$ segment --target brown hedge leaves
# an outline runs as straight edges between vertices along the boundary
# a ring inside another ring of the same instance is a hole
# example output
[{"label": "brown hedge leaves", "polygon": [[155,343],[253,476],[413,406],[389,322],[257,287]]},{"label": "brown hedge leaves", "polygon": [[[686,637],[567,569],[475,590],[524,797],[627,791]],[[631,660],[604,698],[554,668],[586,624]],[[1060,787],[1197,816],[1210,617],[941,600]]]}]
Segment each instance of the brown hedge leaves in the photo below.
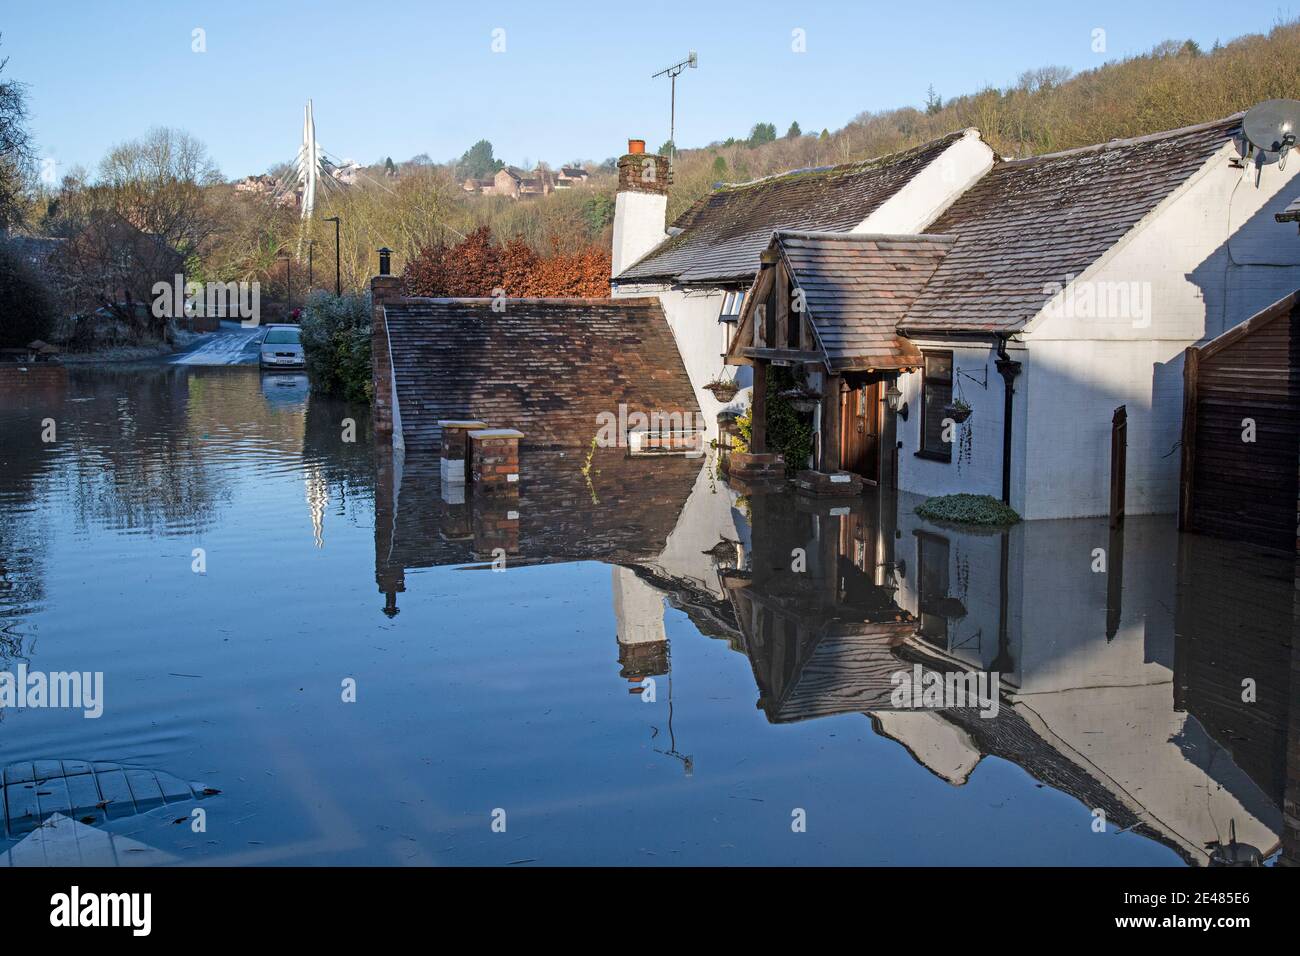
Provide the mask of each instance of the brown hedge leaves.
[{"label": "brown hedge leaves", "polygon": [[608,296],[611,261],[608,252],[593,246],[571,254],[561,253],[553,242],[550,256],[539,256],[522,238],[516,237],[502,243],[496,242],[489,228],[485,226],[477,229],[452,247],[442,243],[424,248],[406,265],[403,276],[409,295],[437,297],[492,297],[499,288],[509,298],[568,297],[577,298],[602,298]]}]

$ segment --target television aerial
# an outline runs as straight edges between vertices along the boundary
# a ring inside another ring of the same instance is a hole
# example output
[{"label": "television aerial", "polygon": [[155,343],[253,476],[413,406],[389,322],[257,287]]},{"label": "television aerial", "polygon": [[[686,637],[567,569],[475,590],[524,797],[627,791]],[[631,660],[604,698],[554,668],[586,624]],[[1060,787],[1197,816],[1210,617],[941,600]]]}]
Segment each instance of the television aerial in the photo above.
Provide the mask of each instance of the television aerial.
[{"label": "television aerial", "polygon": [[652,79],[667,75],[670,79],[671,84],[670,101],[670,135],[669,139],[670,149],[670,162],[675,156],[675,86],[676,78],[687,68],[694,69],[698,67],[698,58],[696,50],[690,50],[687,58],[653,74]]},{"label": "television aerial", "polygon": [[1275,154],[1280,169],[1285,169],[1287,154],[1296,144],[1300,129],[1300,101],[1292,99],[1273,99],[1259,103],[1248,111],[1242,121],[1243,132],[1247,140],[1258,152],[1257,163],[1262,164],[1269,158],[1269,154]]}]

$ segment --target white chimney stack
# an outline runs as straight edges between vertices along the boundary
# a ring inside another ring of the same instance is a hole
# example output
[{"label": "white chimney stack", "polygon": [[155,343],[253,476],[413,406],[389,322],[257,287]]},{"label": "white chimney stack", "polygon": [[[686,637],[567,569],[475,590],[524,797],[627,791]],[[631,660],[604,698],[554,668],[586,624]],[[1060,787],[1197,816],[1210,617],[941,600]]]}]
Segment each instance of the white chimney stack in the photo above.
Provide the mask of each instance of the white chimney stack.
[{"label": "white chimney stack", "polygon": [[627,153],[618,162],[619,181],[613,226],[611,273],[616,276],[666,239],[667,192],[671,179],[669,160],[662,156],[646,154],[644,140],[629,140]]}]

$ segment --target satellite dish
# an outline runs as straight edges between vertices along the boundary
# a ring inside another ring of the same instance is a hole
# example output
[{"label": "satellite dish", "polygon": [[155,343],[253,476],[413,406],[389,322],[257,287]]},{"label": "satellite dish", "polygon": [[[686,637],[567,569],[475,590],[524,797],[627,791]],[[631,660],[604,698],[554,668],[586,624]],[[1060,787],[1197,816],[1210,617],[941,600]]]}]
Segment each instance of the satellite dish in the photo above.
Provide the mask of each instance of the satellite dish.
[{"label": "satellite dish", "polygon": [[1285,168],[1286,154],[1296,143],[1300,130],[1300,101],[1289,99],[1273,99],[1258,104],[1249,110],[1243,119],[1243,131],[1248,141],[1263,154],[1276,154],[1280,167]]}]

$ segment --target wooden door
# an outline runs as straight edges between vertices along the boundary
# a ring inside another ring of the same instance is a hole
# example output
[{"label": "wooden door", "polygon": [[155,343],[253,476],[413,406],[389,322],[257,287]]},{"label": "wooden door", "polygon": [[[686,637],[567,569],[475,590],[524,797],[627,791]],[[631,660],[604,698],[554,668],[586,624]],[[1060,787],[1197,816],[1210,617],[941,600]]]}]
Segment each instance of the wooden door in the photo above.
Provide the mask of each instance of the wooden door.
[{"label": "wooden door", "polygon": [[841,393],[840,435],[841,468],[854,472],[873,484],[878,482],[879,474],[881,419],[881,383],[877,382],[865,386],[847,387]]}]

